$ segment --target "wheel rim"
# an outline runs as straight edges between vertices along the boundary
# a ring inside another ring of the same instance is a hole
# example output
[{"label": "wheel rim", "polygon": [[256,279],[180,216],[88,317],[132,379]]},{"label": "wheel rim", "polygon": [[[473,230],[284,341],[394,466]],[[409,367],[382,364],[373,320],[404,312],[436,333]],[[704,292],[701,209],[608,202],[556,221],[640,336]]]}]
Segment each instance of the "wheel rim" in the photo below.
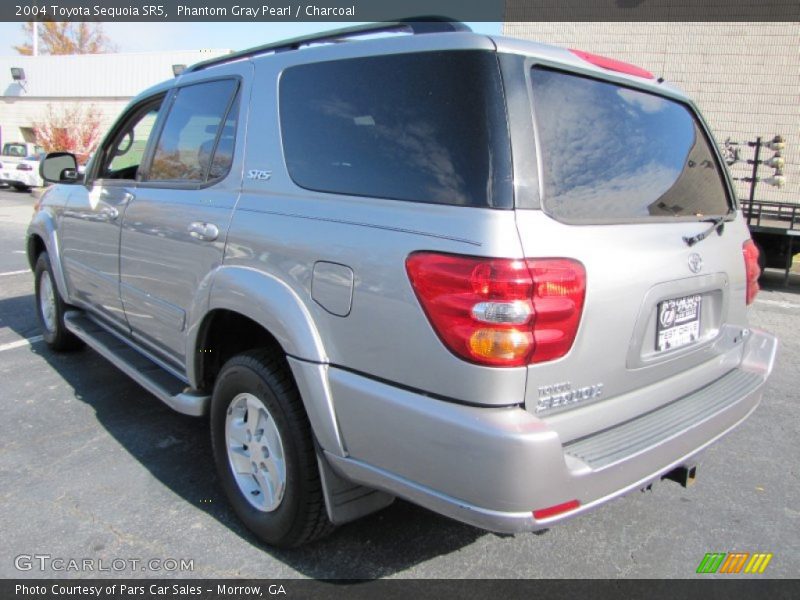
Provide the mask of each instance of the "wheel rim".
[{"label": "wheel rim", "polygon": [[228,461],[235,480],[242,494],[253,507],[264,512],[274,511],[280,504],[283,498],[286,486],[286,472],[283,443],[273,417],[260,399],[250,393],[242,393],[235,397],[228,408],[225,427],[225,433]]},{"label": "wheel rim", "polygon": [[44,326],[51,333],[55,331],[56,317],[56,305],[54,291],[49,273],[43,270],[40,280],[39,295],[40,310]]}]

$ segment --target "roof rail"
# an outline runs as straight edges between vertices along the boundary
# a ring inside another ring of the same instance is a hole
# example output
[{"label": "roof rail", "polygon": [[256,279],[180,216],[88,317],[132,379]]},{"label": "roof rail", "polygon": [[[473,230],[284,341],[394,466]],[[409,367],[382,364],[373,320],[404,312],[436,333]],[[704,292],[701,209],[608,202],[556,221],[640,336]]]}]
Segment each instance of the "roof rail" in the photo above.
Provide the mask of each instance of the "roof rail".
[{"label": "roof rail", "polygon": [[378,33],[403,32],[414,34],[419,34],[453,32],[468,32],[472,31],[468,26],[461,22],[437,16],[425,16],[393,21],[372,23],[334,30],[290,39],[254,47],[197,63],[185,69],[184,73],[196,72],[214,66],[237,60],[271,52],[280,52],[296,50],[303,46],[318,43],[334,43],[344,41],[350,38]]}]

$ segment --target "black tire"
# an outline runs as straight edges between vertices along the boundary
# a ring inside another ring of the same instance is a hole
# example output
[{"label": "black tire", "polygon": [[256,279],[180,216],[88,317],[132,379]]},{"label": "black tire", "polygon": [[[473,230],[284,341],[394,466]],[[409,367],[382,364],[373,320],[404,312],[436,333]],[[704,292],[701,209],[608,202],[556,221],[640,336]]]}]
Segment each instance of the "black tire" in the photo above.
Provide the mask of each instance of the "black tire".
[{"label": "black tire", "polygon": [[[255,350],[235,356],[226,362],[216,380],[211,403],[211,434],[214,456],[222,487],[234,510],[247,527],[266,543],[278,547],[295,547],[327,535],[334,528],[327,517],[310,425],[293,379],[284,361],[266,350]],[[226,435],[226,420],[229,410],[234,411],[234,401],[240,394],[253,394],[267,410],[282,441],[285,470],[285,491],[277,507],[267,512],[254,507],[238,483],[229,459]]]},{"label": "black tire", "polygon": [[[47,252],[43,252],[39,255],[34,269],[35,285],[36,314],[44,340],[52,350],[61,351],[74,350],[83,347],[83,342],[73,334],[67,330],[64,321],[64,314],[70,307],[64,302],[59,293]],[[43,313],[42,304],[42,283],[47,276],[53,296],[53,313],[49,327]]]},{"label": "black tire", "polygon": [[30,188],[28,186],[19,184],[13,184],[14,189],[20,192],[24,192],[29,191]]}]

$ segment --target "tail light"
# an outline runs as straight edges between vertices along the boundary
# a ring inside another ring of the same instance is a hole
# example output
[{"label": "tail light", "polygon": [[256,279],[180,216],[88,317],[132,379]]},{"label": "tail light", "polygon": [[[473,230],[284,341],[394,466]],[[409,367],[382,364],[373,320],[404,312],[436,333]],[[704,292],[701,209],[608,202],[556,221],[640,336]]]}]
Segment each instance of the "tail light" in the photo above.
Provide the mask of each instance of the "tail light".
[{"label": "tail light", "polygon": [[761,271],[759,264],[759,251],[752,239],[748,239],[743,244],[742,248],[744,257],[747,283],[746,290],[746,305],[752,304],[760,288],[758,282]]},{"label": "tail light", "polygon": [[33,169],[34,168],[30,165],[25,163],[21,163],[17,165],[16,169],[22,171],[32,171]]},{"label": "tail light", "polygon": [[406,267],[411,283],[426,315],[445,346],[458,356],[474,363],[492,366],[517,366],[553,360],[564,356],[572,347],[581,317],[585,294],[586,278],[584,267],[575,260],[556,258],[532,259],[498,259],[420,252],[408,256]]}]

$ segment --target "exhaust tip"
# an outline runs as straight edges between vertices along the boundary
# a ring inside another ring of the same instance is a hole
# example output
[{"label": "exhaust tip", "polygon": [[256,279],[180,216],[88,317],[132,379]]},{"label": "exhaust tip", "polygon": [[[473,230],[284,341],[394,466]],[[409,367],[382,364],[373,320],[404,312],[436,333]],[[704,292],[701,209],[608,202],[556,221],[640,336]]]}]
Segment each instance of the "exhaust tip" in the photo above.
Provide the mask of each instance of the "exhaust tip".
[{"label": "exhaust tip", "polygon": [[687,488],[695,483],[696,477],[696,472],[697,468],[696,465],[691,465],[687,466],[682,466],[676,468],[662,476],[662,480],[667,479],[679,483],[682,487]]}]

